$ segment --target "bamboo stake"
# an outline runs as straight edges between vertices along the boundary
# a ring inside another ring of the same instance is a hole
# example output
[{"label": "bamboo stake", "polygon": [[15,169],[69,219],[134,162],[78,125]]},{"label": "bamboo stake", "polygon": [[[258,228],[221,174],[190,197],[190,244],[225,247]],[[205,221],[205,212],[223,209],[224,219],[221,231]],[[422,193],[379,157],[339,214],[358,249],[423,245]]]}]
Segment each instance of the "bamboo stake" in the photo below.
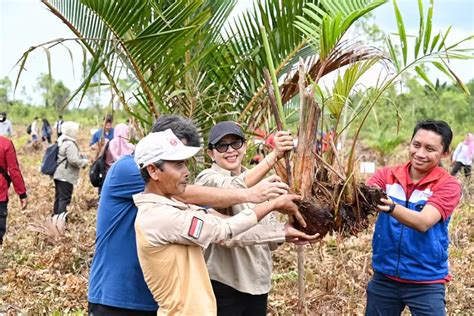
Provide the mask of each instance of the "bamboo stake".
[{"label": "bamboo stake", "polygon": [[[304,314],[305,298],[305,285],[304,254],[304,247],[301,245],[296,245],[297,253],[297,260],[298,282],[298,304],[297,308],[300,314]],[[305,87],[305,73],[304,62],[300,57],[299,61],[299,65],[298,69],[299,73],[299,80],[298,80],[300,99],[300,123],[304,122],[303,121],[303,110],[305,102],[305,95],[304,91]]]}]

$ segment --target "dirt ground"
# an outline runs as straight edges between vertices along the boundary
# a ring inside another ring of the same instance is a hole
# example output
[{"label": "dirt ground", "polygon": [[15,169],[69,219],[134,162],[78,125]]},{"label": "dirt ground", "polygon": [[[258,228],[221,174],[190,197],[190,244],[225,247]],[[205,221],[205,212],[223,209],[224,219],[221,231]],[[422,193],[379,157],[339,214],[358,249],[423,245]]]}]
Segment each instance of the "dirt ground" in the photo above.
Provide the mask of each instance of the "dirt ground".
[{"label": "dirt ground", "polygon": [[[34,231],[34,227],[44,227],[44,219],[51,214],[55,189],[52,180],[40,174],[39,169],[42,152],[33,150],[26,145],[17,149],[29,195],[29,207],[20,211],[17,197],[10,188],[8,230],[3,246],[0,250],[0,315],[25,315],[64,314],[79,315],[86,314],[88,272],[94,249],[96,208],[94,201],[97,197],[96,191],[88,182],[86,169],[82,170],[80,183],[76,186],[69,212],[69,221],[65,237],[54,237]],[[365,303],[365,288],[372,274],[371,263],[371,242],[372,226],[358,236],[343,240],[328,235],[321,243],[304,247],[305,256],[306,300],[303,315],[348,315],[363,314]],[[454,280],[447,285],[447,306],[449,314],[467,315],[474,312],[474,217],[472,200],[468,204],[466,200],[455,212],[450,223],[450,267]],[[292,245],[284,245],[274,252],[273,286],[269,299],[269,315],[297,315],[298,294],[296,264],[296,248]],[[83,135],[80,140],[81,149],[86,149],[90,135]]]}]

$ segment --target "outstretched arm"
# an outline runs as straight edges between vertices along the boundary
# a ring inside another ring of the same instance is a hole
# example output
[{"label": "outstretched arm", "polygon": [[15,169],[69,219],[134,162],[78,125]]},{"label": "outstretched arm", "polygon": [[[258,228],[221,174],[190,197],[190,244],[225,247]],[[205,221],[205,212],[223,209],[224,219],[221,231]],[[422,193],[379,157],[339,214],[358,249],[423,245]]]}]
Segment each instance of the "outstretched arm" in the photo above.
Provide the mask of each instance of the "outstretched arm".
[{"label": "outstretched arm", "polygon": [[381,199],[382,204],[378,206],[378,210],[384,212],[388,212],[393,209],[389,214],[399,221],[399,222],[420,232],[425,232],[440,221],[446,220],[457,206],[459,202],[461,194],[461,189],[459,184],[454,178],[445,181],[444,185],[436,190],[423,207],[421,211],[409,209],[400,204],[396,204],[390,199]]},{"label": "outstretched arm", "polygon": [[197,185],[187,185],[184,193],[174,197],[188,204],[203,205],[218,208],[230,207],[237,204],[246,203],[259,203],[278,197],[279,195],[287,193],[288,187],[285,183],[281,182],[279,176],[271,176],[261,181],[256,185],[247,189],[225,189],[213,187]]},{"label": "outstretched arm", "polygon": [[283,157],[285,152],[293,149],[293,140],[291,136],[290,132],[280,131],[275,134],[275,149],[267,156],[257,165],[251,169],[246,172],[244,180],[248,188],[253,186],[263,179],[263,178],[268,172],[274,166],[277,161]]},{"label": "outstretched arm", "polygon": [[425,232],[442,219],[441,213],[434,206],[430,205],[426,205],[421,212],[411,210],[388,199],[380,199],[383,204],[378,207],[381,212],[386,212],[393,208],[393,211],[389,214],[399,221],[399,222],[420,232],[423,233]]}]

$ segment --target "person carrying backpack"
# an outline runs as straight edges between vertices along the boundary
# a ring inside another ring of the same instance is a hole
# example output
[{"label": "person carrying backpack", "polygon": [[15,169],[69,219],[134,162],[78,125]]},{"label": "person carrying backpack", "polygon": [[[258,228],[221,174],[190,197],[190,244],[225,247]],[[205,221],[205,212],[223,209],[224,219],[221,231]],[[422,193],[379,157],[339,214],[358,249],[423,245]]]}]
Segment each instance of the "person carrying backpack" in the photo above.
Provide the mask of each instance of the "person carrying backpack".
[{"label": "person carrying backpack", "polygon": [[46,118],[42,118],[42,126],[41,130],[42,140],[43,142],[48,141],[48,144],[51,144],[52,129],[50,124],[48,120]]},{"label": "person carrying backpack", "polygon": [[98,187],[98,192],[100,197],[103,181],[108,170],[113,163],[123,156],[131,154],[134,149],[134,145],[129,142],[129,128],[126,124],[120,123],[114,128],[114,138],[106,143],[102,149],[100,154],[96,161],[91,165],[90,176],[91,183],[94,187]]},{"label": "person carrying backpack", "polygon": [[55,185],[55,199],[53,211],[53,216],[67,212],[67,207],[70,203],[74,185],[76,185],[79,178],[80,169],[85,167],[88,163],[88,159],[82,156],[76,141],[76,137],[79,127],[79,123],[68,121],[62,124],[62,134],[58,140],[58,144],[59,148],[57,161],[58,165],[54,173],[53,177]]},{"label": "person carrying backpack", "polygon": [[20,170],[14,146],[11,140],[3,136],[0,136],[0,246],[3,242],[3,238],[6,231],[8,198],[8,189],[11,183],[13,183],[14,190],[19,196],[22,209],[25,209],[28,203],[25,184]]}]

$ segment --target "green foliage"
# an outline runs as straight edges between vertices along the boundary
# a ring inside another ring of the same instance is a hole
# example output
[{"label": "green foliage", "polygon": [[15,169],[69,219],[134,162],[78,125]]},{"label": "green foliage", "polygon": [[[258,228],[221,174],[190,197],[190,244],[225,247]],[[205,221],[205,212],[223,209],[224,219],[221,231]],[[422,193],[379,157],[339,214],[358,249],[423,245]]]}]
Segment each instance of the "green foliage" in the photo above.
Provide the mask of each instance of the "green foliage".
[{"label": "green foliage", "polygon": [[[407,77],[405,81],[409,91],[399,94],[393,86],[379,102],[378,106],[374,109],[366,122],[366,127],[361,134],[361,140],[365,145],[379,153],[379,157],[381,161],[387,156],[395,151],[397,144],[410,139],[413,128],[418,121],[429,118],[445,120],[452,127],[454,134],[452,145],[453,148],[462,140],[467,132],[471,131],[474,124],[474,96],[462,93],[453,85],[437,84],[438,90],[436,96],[428,86],[421,85],[415,77]],[[474,79],[466,84],[467,87],[474,87]]]},{"label": "green foliage", "polygon": [[70,95],[70,90],[64,85],[62,81],[58,81],[54,80],[50,74],[41,74],[38,79],[37,86],[42,93],[41,94],[43,98],[45,108],[52,107],[58,112],[61,112],[67,101]]},{"label": "green foliage", "polygon": [[[47,108],[45,107],[39,107],[26,104],[19,101],[14,101],[6,104],[0,102],[0,111],[3,111],[7,112],[7,118],[12,121],[13,124],[17,124],[26,125],[32,122],[35,116],[47,118],[51,124],[59,117],[57,111],[52,107]],[[71,120],[79,123],[83,126],[94,127],[98,127],[102,122],[104,114],[103,112],[99,111],[95,108],[75,108],[73,109],[66,109],[62,112],[63,118],[66,121]],[[114,124],[126,122],[128,115],[124,110],[116,110],[114,113]]]},{"label": "green foliage", "polygon": [[0,104],[4,104],[9,102],[10,101],[9,97],[11,93],[12,85],[12,84],[9,78],[7,76],[2,79],[0,79]]}]

